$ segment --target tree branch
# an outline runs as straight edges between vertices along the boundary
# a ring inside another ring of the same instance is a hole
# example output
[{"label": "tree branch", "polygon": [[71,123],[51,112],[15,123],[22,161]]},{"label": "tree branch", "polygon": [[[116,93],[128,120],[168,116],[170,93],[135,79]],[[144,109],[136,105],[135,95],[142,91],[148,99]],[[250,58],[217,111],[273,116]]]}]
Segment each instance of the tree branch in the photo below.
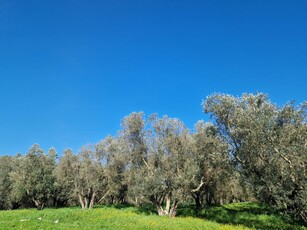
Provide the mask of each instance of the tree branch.
[{"label": "tree branch", "polygon": [[204,184],[203,179],[201,179],[201,181],[198,187],[190,191],[193,193],[198,192],[202,187],[205,183]]},{"label": "tree branch", "polygon": [[100,203],[104,198],[105,200],[105,197],[109,194],[110,190],[110,188],[99,200],[97,203]]},{"label": "tree branch", "polygon": [[146,166],[148,170],[151,174],[151,175],[155,175],[154,174],[150,169],[148,164],[144,158],[143,157],[143,161]]},{"label": "tree branch", "polygon": [[276,153],[282,158],[292,167],[292,163],[289,159],[282,155],[278,149],[274,147],[275,148],[273,148]]}]

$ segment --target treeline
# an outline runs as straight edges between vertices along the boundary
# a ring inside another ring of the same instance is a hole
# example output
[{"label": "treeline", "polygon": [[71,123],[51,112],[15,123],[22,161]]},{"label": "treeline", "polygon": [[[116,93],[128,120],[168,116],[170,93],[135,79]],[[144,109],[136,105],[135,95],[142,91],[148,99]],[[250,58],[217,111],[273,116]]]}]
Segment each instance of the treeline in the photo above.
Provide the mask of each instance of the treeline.
[{"label": "treeline", "polygon": [[194,203],[197,211],[206,205],[252,200],[257,199],[295,217],[307,222],[307,181],[306,174],[307,152],[307,132],[306,117],[307,102],[295,107],[293,102],[280,107],[271,103],[266,94],[244,94],[240,97],[222,94],[212,94],[202,104],[204,111],[211,115],[211,123],[197,122],[192,133],[179,119],[166,116],[151,115],[147,120],[142,112],[132,113],[121,121],[121,129],[115,137],[108,136],[97,144],[84,146],[77,154],[68,149],[58,157],[56,150],[52,148],[46,153],[36,144],[24,155],[6,156],[0,157],[0,209],[13,209],[21,207],[60,207],[79,204],[83,209],[92,208],[94,204],[132,203],[138,206],[148,202],[155,206],[159,215],[175,216],[178,204]]}]

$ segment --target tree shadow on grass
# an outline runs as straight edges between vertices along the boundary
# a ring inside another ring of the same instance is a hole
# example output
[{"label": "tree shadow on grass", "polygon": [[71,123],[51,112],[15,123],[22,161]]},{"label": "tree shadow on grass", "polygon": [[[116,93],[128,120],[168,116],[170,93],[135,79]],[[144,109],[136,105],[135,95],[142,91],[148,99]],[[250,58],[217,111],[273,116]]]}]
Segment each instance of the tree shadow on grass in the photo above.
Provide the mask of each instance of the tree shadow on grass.
[{"label": "tree shadow on grass", "polygon": [[94,208],[108,208],[123,209],[134,208],[135,206],[131,204],[124,204],[118,203],[120,204],[103,204],[95,205]]},{"label": "tree shadow on grass", "polygon": [[285,229],[297,229],[302,228],[299,224],[294,222],[279,215],[274,210],[269,207],[264,206],[253,203],[237,203],[239,204],[234,204],[222,206],[208,207],[200,211],[199,216],[201,218],[203,218],[220,223],[226,224],[239,225],[243,225],[247,227],[258,229],[270,230]]},{"label": "tree shadow on grass", "polygon": [[153,215],[157,215],[157,211],[153,205],[151,204],[143,204],[137,207],[136,208],[136,213],[138,214]]},{"label": "tree shadow on grass", "polygon": [[136,206],[132,204],[109,204],[105,205],[97,205],[93,208],[109,208],[122,209],[126,210],[130,209],[134,211],[135,213],[140,214],[149,215],[153,215],[157,214],[157,212],[153,205],[149,204],[141,204],[140,206]]}]

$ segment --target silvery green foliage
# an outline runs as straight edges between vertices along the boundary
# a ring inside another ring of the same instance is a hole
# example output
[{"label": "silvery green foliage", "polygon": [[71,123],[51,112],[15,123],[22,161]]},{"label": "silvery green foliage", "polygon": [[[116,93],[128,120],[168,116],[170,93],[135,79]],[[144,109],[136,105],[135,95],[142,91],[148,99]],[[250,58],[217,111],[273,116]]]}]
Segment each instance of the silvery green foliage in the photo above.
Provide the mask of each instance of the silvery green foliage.
[{"label": "silvery green foliage", "polygon": [[228,146],[220,137],[216,129],[213,125],[198,123],[196,133],[192,135],[183,122],[176,118],[170,118],[167,116],[160,118],[155,115],[151,115],[147,122],[143,113],[133,113],[123,119],[122,124],[122,129],[119,133],[119,136],[115,138],[107,137],[101,144],[107,153],[108,158],[107,168],[109,191],[112,198],[116,197],[116,189],[123,188],[124,184],[128,189],[127,200],[136,204],[143,202],[150,202],[155,205],[159,214],[162,215],[175,216],[177,207],[179,202],[188,202],[192,196],[197,195],[201,200],[206,194],[206,201],[208,204],[213,203],[220,203],[222,198],[225,199],[227,191],[224,187],[229,178],[233,175],[229,161]]},{"label": "silvery green foliage", "polygon": [[12,197],[17,201],[21,201],[26,198],[31,202],[33,202],[38,209],[43,209],[46,205],[53,195],[53,186],[55,179],[53,175],[53,171],[55,167],[56,161],[55,163],[56,154],[55,150],[51,150],[46,154],[44,154],[43,150],[36,144],[30,148],[28,152],[25,156],[21,156],[17,159],[17,163],[14,168],[10,175],[11,180],[13,181],[12,186]]},{"label": "silvery green foliage", "polygon": [[11,193],[12,185],[12,181],[10,177],[10,173],[13,171],[14,165],[14,158],[10,156],[4,156],[0,157],[0,209],[12,209],[14,205],[14,201],[12,200]]},{"label": "silvery green foliage", "polygon": [[190,195],[190,182],[194,175],[194,167],[192,160],[191,138],[188,130],[182,122],[178,119],[165,116],[163,118],[151,117],[151,126],[148,130],[147,137],[147,155],[144,159],[144,163],[140,172],[143,177],[139,177],[138,184],[141,194],[155,205],[160,215],[164,215],[175,216],[178,203]]},{"label": "silvery green foliage", "polygon": [[61,158],[56,170],[57,180],[62,189],[66,191],[70,194],[70,198],[78,199],[82,209],[92,208],[99,195],[104,192],[107,188],[106,182],[106,178],[104,172],[104,167],[102,164],[102,156],[98,153],[99,149],[97,146],[88,145],[82,147],[80,151],[77,155],[73,154],[71,150],[67,150]]},{"label": "silvery green foliage", "polygon": [[73,181],[76,175],[75,176],[75,172],[74,165],[75,165],[77,161],[77,157],[73,153],[71,149],[66,149],[62,154],[57,165],[57,166],[54,171],[54,174],[56,178],[55,185],[55,187],[59,192],[57,197],[63,200],[66,200],[66,202],[71,202],[75,197],[74,189],[74,185]]},{"label": "silvery green foliage", "polygon": [[203,204],[209,205],[213,203],[217,204],[221,204],[228,201],[232,201],[239,197],[241,198],[243,194],[238,194],[232,189],[225,189],[225,187],[230,188],[233,186],[228,182],[234,183],[235,173],[230,163],[229,151],[229,145],[222,140],[213,124],[209,123],[204,123],[203,121],[199,121],[195,126],[195,132],[192,136],[193,140],[192,144],[193,150],[193,160],[196,170],[192,181],[191,182],[193,188],[191,194],[196,203],[196,208],[200,209]]},{"label": "silvery green foliage", "polygon": [[127,161],[125,140],[121,137],[115,138],[108,136],[98,144],[102,152],[104,152],[105,158],[105,174],[107,186],[107,190],[100,198],[100,202],[109,203],[113,204],[116,203],[126,203],[127,187],[128,182],[127,177],[127,167],[128,161]]},{"label": "silvery green foliage", "polygon": [[253,185],[255,191],[258,198],[263,201],[276,206],[298,216],[306,221],[307,200],[306,191],[307,133],[305,103],[300,107],[296,107],[293,103],[289,103],[282,107],[279,107],[271,103],[267,95],[263,94],[244,94],[240,97],[222,94],[213,94],[206,99],[203,103],[204,111],[211,115],[221,136],[231,145],[231,156],[237,164],[237,167]]},{"label": "silvery green foliage", "polygon": [[121,143],[121,148],[123,152],[124,156],[126,160],[126,182],[128,186],[128,195],[129,201],[137,205],[139,204],[143,197],[141,191],[142,189],[139,184],[143,177],[142,170],[144,169],[145,163],[147,159],[148,149],[146,142],[146,132],[145,128],[146,124],[143,112],[133,112],[122,120],[121,126],[122,128],[119,133],[119,139],[118,139]]}]

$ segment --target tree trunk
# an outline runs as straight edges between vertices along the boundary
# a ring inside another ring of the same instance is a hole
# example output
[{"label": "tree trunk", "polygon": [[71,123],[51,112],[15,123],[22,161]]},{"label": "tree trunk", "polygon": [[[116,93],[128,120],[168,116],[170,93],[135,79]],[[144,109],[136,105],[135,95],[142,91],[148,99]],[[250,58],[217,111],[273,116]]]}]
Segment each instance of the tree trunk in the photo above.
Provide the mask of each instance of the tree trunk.
[{"label": "tree trunk", "polygon": [[86,209],[88,209],[89,205],[89,201],[88,197],[84,197],[84,204]]},{"label": "tree trunk", "polygon": [[[173,202],[172,206],[170,208],[170,198],[169,200],[169,204],[167,200],[166,203],[167,201],[166,208],[167,209],[163,209],[162,205],[158,204],[156,204],[157,211],[159,216],[164,216],[175,217],[177,212],[178,201],[177,200]],[[168,206],[168,210],[167,208]]]},{"label": "tree trunk", "polygon": [[89,208],[93,208],[95,200],[96,193],[94,192],[91,197],[90,201]]},{"label": "tree trunk", "polygon": [[38,210],[42,210],[44,207],[44,202],[40,202],[40,201],[33,198],[34,199],[32,199],[37,209]]},{"label": "tree trunk", "polygon": [[195,203],[195,211],[196,215],[198,215],[200,210],[202,209],[202,206],[201,197],[199,193],[194,194],[193,196]]},{"label": "tree trunk", "polygon": [[179,202],[176,200],[175,200],[170,210],[168,215],[170,216],[168,217],[175,217],[177,212],[177,207]]},{"label": "tree trunk", "polygon": [[81,204],[82,209],[85,209],[85,204],[83,198],[79,193],[78,195],[80,204]]},{"label": "tree trunk", "polygon": [[79,194],[78,195],[79,201],[81,205],[82,209],[86,209],[93,208],[95,202],[96,194],[94,191],[93,193],[89,194],[86,195],[86,196]]},{"label": "tree trunk", "polygon": [[170,210],[171,200],[171,195],[169,192],[166,196],[166,205],[165,210],[168,214]]},{"label": "tree trunk", "polygon": [[139,201],[137,196],[135,196],[135,205],[138,206],[139,206]]},{"label": "tree trunk", "polygon": [[156,205],[157,211],[159,216],[163,216],[167,215],[167,214],[161,205]]},{"label": "tree trunk", "polygon": [[206,197],[206,203],[207,205],[211,205],[212,204],[212,200],[210,192],[207,192]]}]

